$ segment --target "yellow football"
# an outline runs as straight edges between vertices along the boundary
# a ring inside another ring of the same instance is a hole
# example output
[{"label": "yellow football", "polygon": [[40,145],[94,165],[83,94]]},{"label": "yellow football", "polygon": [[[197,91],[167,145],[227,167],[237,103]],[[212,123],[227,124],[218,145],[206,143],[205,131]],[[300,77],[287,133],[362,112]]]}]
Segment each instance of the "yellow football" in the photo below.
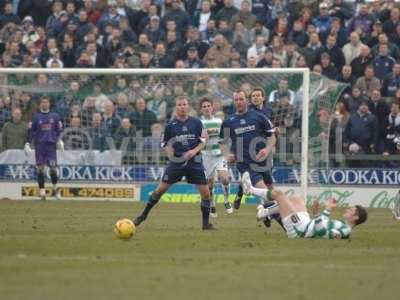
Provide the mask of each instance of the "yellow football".
[{"label": "yellow football", "polygon": [[121,239],[128,239],[132,237],[135,233],[135,226],[133,222],[129,219],[121,219],[117,221],[114,227],[114,231],[117,237]]}]

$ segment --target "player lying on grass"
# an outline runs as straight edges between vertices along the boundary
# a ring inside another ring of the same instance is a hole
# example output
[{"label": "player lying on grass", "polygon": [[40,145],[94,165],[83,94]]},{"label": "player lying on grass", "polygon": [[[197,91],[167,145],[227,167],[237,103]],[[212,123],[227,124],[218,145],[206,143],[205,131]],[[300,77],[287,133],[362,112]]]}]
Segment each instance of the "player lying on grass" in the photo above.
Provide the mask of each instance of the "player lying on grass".
[{"label": "player lying on grass", "polygon": [[196,185],[201,196],[202,230],[211,230],[215,228],[209,221],[211,198],[207,180],[205,174],[201,156],[201,151],[207,143],[207,134],[200,120],[189,116],[189,100],[184,96],[178,96],[175,101],[175,109],[176,117],[166,124],[162,145],[167,155],[169,162],[165,170],[161,181],[158,186],[151,195],[142,213],[134,219],[134,224],[138,227],[146,219],[150,211],[158,202],[164,193],[168,190],[170,186],[178,182],[185,176],[188,183]]},{"label": "player lying on grass", "polygon": [[[344,220],[335,220],[330,218],[331,210],[336,207],[336,200],[332,198],[326,202],[324,211],[312,219],[307,211],[306,205],[304,199],[299,196],[295,195],[288,197],[281,191],[276,189],[272,190],[254,188],[251,184],[250,175],[244,172],[242,179],[243,190],[245,194],[250,194],[264,197],[270,200],[275,200],[278,204],[279,212],[281,216],[284,227],[289,238],[314,238],[339,239],[346,239],[350,237],[353,227],[363,223],[367,220],[367,213],[366,209],[358,205],[346,209],[343,216]],[[257,208],[257,220],[263,220],[275,213],[274,209],[264,208],[261,204]],[[314,215],[318,213],[315,207]]]}]

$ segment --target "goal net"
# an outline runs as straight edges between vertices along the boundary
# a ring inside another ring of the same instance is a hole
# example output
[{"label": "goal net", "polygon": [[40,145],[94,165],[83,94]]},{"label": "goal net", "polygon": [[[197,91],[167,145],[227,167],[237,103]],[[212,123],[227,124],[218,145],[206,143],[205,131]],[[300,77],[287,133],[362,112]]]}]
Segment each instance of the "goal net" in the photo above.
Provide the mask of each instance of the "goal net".
[{"label": "goal net", "polygon": [[[191,116],[199,116],[199,100],[205,96],[212,100],[215,116],[223,119],[234,112],[233,99],[233,92],[239,88],[250,94],[253,88],[260,87],[266,91],[265,103],[272,110],[271,121],[280,131],[275,151],[273,175],[275,183],[301,187],[304,194],[309,184],[321,184],[324,176],[322,171],[329,169],[329,130],[336,102],[345,86],[320,76],[310,74],[309,69],[199,69],[195,70],[181,69],[165,70],[84,69],[0,69],[0,130],[11,117],[11,109],[20,107],[24,121],[29,122],[37,108],[40,97],[45,95],[50,97],[53,110],[59,113],[64,125],[63,139],[66,151],[58,154],[59,166],[111,166],[119,169],[121,173],[130,172],[128,178],[136,182],[157,180],[166,161],[165,157],[160,147],[160,141],[166,122],[174,116],[174,98],[185,94],[191,101]],[[26,158],[22,150],[10,149],[4,145],[0,154],[0,164],[34,164],[33,156]],[[231,172],[232,181],[239,180],[234,167]]]}]

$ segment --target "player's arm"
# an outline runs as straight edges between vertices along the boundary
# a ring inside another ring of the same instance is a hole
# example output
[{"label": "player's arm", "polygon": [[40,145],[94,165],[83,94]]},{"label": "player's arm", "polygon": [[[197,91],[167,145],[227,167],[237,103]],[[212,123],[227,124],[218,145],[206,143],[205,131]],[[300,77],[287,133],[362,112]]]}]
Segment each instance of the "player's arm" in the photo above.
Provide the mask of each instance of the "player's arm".
[{"label": "player's arm", "polygon": [[229,143],[230,131],[228,127],[226,126],[225,121],[221,124],[221,126],[219,136],[220,140],[219,141],[219,145],[222,153],[228,163],[234,163],[236,159],[235,160],[235,155],[230,151],[228,143]]},{"label": "player's arm", "polygon": [[263,123],[263,130],[266,135],[267,138],[266,143],[266,147],[260,150],[257,154],[256,158],[257,160],[261,160],[268,156],[273,150],[275,146],[277,141],[275,133],[275,129],[272,124],[270,120],[263,116],[262,125]]},{"label": "player's arm", "polygon": [[194,148],[184,153],[184,155],[183,155],[186,160],[188,160],[196,156],[200,151],[204,149],[207,143],[208,139],[208,135],[206,130],[203,126],[201,122],[199,120],[199,144]]},{"label": "player's arm", "polygon": [[167,125],[164,132],[161,143],[161,146],[164,150],[166,155],[169,160],[173,160],[174,156],[174,152],[172,140],[173,138],[170,126]]}]

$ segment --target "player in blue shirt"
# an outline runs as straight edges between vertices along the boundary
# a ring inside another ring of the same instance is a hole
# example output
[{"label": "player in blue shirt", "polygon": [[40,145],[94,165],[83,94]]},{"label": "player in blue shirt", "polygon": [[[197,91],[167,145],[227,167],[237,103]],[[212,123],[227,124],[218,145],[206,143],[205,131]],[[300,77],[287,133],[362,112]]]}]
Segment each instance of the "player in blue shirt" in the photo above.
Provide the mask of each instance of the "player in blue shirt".
[{"label": "player in blue shirt", "polygon": [[[224,151],[227,156],[227,160],[231,163],[236,163],[237,168],[241,174],[249,172],[252,184],[257,187],[266,188],[272,184],[272,178],[270,172],[271,166],[268,157],[272,152],[276,141],[273,125],[265,115],[255,110],[249,110],[245,92],[241,90],[234,92],[234,102],[236,113],[225,119],[221,127],[220,136]],[[226,146],[231,139],[231,145],[229,151]],[[234,206],[238,208],[241,204],[239,199],[239,205]],[[275,207],[277,203],[270,203]],[[269,226],[269,224],[264,225]]]},{"label": "player in blue shirt", "polygon": [[178,96],[175,101],[175,109],[176,117],[169,122],[166,126],[162,143],[164,149],[169,160],[168,164],[163,175],[162,180],[156,189],[151,195],[143,211],[134,221],[135,226],[140,225],[147,217],[152,208],[156,205],[164,193],[168,190],[170,186],[180,181],[184,175],[188,183],[197,185],[201,198],[202,226],[203,230],[208,230],[215,229],[209,221],[211,198],[207,180],[205,174],[201,156],[201,151],[205,146],[207,139],[207,134],[200,120],[189,116],[189,104],[188,99],[184,96]]},{"label": "player in blue shirt", "polygon": [[[248,107],[249,111],[253,110],[261,113],[269,120],[271,119],[273,111],[270,105],[265,102],[265,91],[261,87],[257,87],[252,90],[250,97],[251,102]],[[239,186],[238,192],[236,196],[234,201],[234,205],[235,209],[240,209],[241,200],[243,196],[243,190],[241,184]],[[265,182],[267,186],[272,186],[272,178],[270,174],[266,173],[265,178]],[[272,160],[270,159],[271,168],[272,166]]]},{"label": "player in blue shirt", "polygon": [[39,193],[42,200],[45,200],[46,196],[45,185],[45,167],[46,165],[50,167],[50,175],[53,186],[53,192],[57,199],[60,199],[60,192],[57,188],[58,177],[57,170],[57,145],[62,150],[64,150],[64,146],[62,140],[59,138],[62,131],[62,124],[58,114],[50,111],[50,99],[46,95],[40,98],[39,111],[33,115],[32,122],[30,127],[29,142],[25,144],[24,152],[28,155],[32,150],[30,146],[33,141],[35,148],[35,157],[37,168],[37,180],[39,187]]}]

